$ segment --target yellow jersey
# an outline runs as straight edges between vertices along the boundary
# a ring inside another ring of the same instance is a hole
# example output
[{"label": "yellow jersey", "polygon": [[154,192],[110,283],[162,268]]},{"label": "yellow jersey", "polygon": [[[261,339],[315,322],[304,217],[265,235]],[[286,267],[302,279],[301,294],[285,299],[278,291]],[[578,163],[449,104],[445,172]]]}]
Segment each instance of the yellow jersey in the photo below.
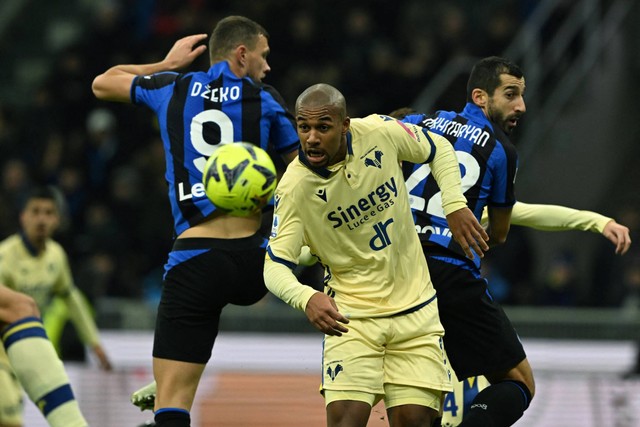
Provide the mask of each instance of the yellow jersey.
[{"label": "yellow jersey", "polygon": [[[466,206],[460,189],[458,164],[450,144],[445,139],[420,128],[383,116],[374,115],[361,119],[352,119],[347,138],[347,154],[345,160],[327,168],[312,168],[306,165],[303,154],[288,166],[276,190],[274,216],[266,263],[276,262],[293,269],[303,246],[308,246],[325,268],[325,291],[334,298],[341,313],[351,318],[382,317],[398,314],[433,298],[435,294],[409,206],[409,200],[400,165],[402,160],[420,163],[431,161],[449,179],[451,191],[443,191],[444,211],[451,212]],[[285,282],[271,280],[265,272],[266,284],[272,292],[296,308],[303,309],[311,293],[293,279]]]}]

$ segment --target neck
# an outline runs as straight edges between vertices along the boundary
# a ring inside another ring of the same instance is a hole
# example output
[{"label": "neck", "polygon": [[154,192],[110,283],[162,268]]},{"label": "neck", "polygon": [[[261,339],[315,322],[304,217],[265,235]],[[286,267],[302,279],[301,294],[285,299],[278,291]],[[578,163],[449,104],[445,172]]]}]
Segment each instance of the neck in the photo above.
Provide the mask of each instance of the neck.
[{"label": "neck", "polygon": [[36,239],[29,237],[25,232],[21,233],[23,241],[29,252],[34,253],[32,254],[36,255],[40,254],[45,248],[46,243],[46,239]]},{"label": "neck", "polygon": [[226,59],[229,65],[229,67],[231,71],[236,77],[241,78],[245,77],[246,73],[241,64],[237,63],[238,62],[231,60],[233,59]]}]

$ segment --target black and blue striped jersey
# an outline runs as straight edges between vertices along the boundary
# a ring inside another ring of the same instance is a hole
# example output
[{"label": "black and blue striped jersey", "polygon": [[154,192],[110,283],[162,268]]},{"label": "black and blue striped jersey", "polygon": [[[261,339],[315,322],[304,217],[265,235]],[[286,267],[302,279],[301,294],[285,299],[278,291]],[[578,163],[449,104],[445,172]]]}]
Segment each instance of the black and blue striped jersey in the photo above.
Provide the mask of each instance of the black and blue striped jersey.
[{"label": "black and blue striped jersey", "polygon": [[[418,124],[448,139],[454,147],[460,164],[462,179],[462,189],[467,200],[467,204],[480,222],[484,206],[511,207],[516,202],[514,186],[518,164],[516,149],[503,131],[490,121],[479,107],[472,103],[468,103],[462,112],[440,111],[431,116],[420,114],[407,116],[402,120],[408,123]],[[440,190],[427,164],[419,164],[403,163],[403,170],[415,223],[421,240],[433,242],[464,256],[464,252],[452,237],[441,204]],[[480,257],[475,257],[475,261],[479,262]]]},{"label": "black and blue striped jersey", "polygon": [[202,182],[203,169],[207,160],[218,144],[245,141],[279,154],[284,154],[297,150],[299,143],[294,118],[287,109],[281,96],[273,87],[255,82],[248,77],[239,78],[231,71],[227,61],[215,63],[207,72],[192,72],[188,73],[164,72],[134,78],[131,89],[131,99],[133,103],[147,106],[156,113],[165,151],[166,170],[165,174],[176,236],[191,227],[201,222],[216,209],[206,196]]}]

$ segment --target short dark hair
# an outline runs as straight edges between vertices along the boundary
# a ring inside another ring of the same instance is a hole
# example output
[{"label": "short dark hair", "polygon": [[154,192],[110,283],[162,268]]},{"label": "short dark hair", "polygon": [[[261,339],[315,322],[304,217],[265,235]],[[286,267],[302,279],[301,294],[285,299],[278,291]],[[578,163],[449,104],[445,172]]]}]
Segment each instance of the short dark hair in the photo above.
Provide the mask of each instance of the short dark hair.
[{"label": "short dark hair", "polygon": [[387,115],[398,120],[402,120],[403,119],[408,115],[419,114],[416,110],[411,107],[402,107],[392,111]]},{"label": "short dark hair", "polygon": [[477,88],[484,90],[491,96],[500,84],[500,74],[507,74],[517,78],[522,78],[523,74],[522,70],[516,64],[505,58],[494,56],[481,59],[474,65],[467,83],[467,101],[472,103],[472,91]]},{"label": "short dark hair", "polygon": [[259,24],[248,18],[234,15],[226,17],[218,22],[213,31],[209,41],[209,56],[212,63],[225,59],[228,54],[241,44],[245,45],[252,50],[256,47],[258,38],[261,34],[268,39],[269,35],[265,29]]},{"label": "short dark hair", "polygon": [[60,211],[62,206],[61,199],[62,196],[59,190],[52,186],[45,185],[41,186],[37,186],[32,188],[28,191],[21,209],[24,210],[29,202],[34,199],[44,199],[53,201],[57,209]]}]

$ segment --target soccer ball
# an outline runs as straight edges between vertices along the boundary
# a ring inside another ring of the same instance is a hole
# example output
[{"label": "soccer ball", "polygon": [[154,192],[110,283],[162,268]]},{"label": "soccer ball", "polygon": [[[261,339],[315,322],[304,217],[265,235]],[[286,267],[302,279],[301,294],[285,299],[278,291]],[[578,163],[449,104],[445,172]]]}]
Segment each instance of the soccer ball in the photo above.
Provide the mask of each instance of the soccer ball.
[{"label": "soccer ball", "polygon": [[261,148],[249,143],[238,142],[223,145],[216,149],[206,162],[203,174],[203,181],[206,195],[217,208],[235,216],[248,216],[258,211],[267,204],[274,193],[277,181],[275,166],[269,155]]}]

